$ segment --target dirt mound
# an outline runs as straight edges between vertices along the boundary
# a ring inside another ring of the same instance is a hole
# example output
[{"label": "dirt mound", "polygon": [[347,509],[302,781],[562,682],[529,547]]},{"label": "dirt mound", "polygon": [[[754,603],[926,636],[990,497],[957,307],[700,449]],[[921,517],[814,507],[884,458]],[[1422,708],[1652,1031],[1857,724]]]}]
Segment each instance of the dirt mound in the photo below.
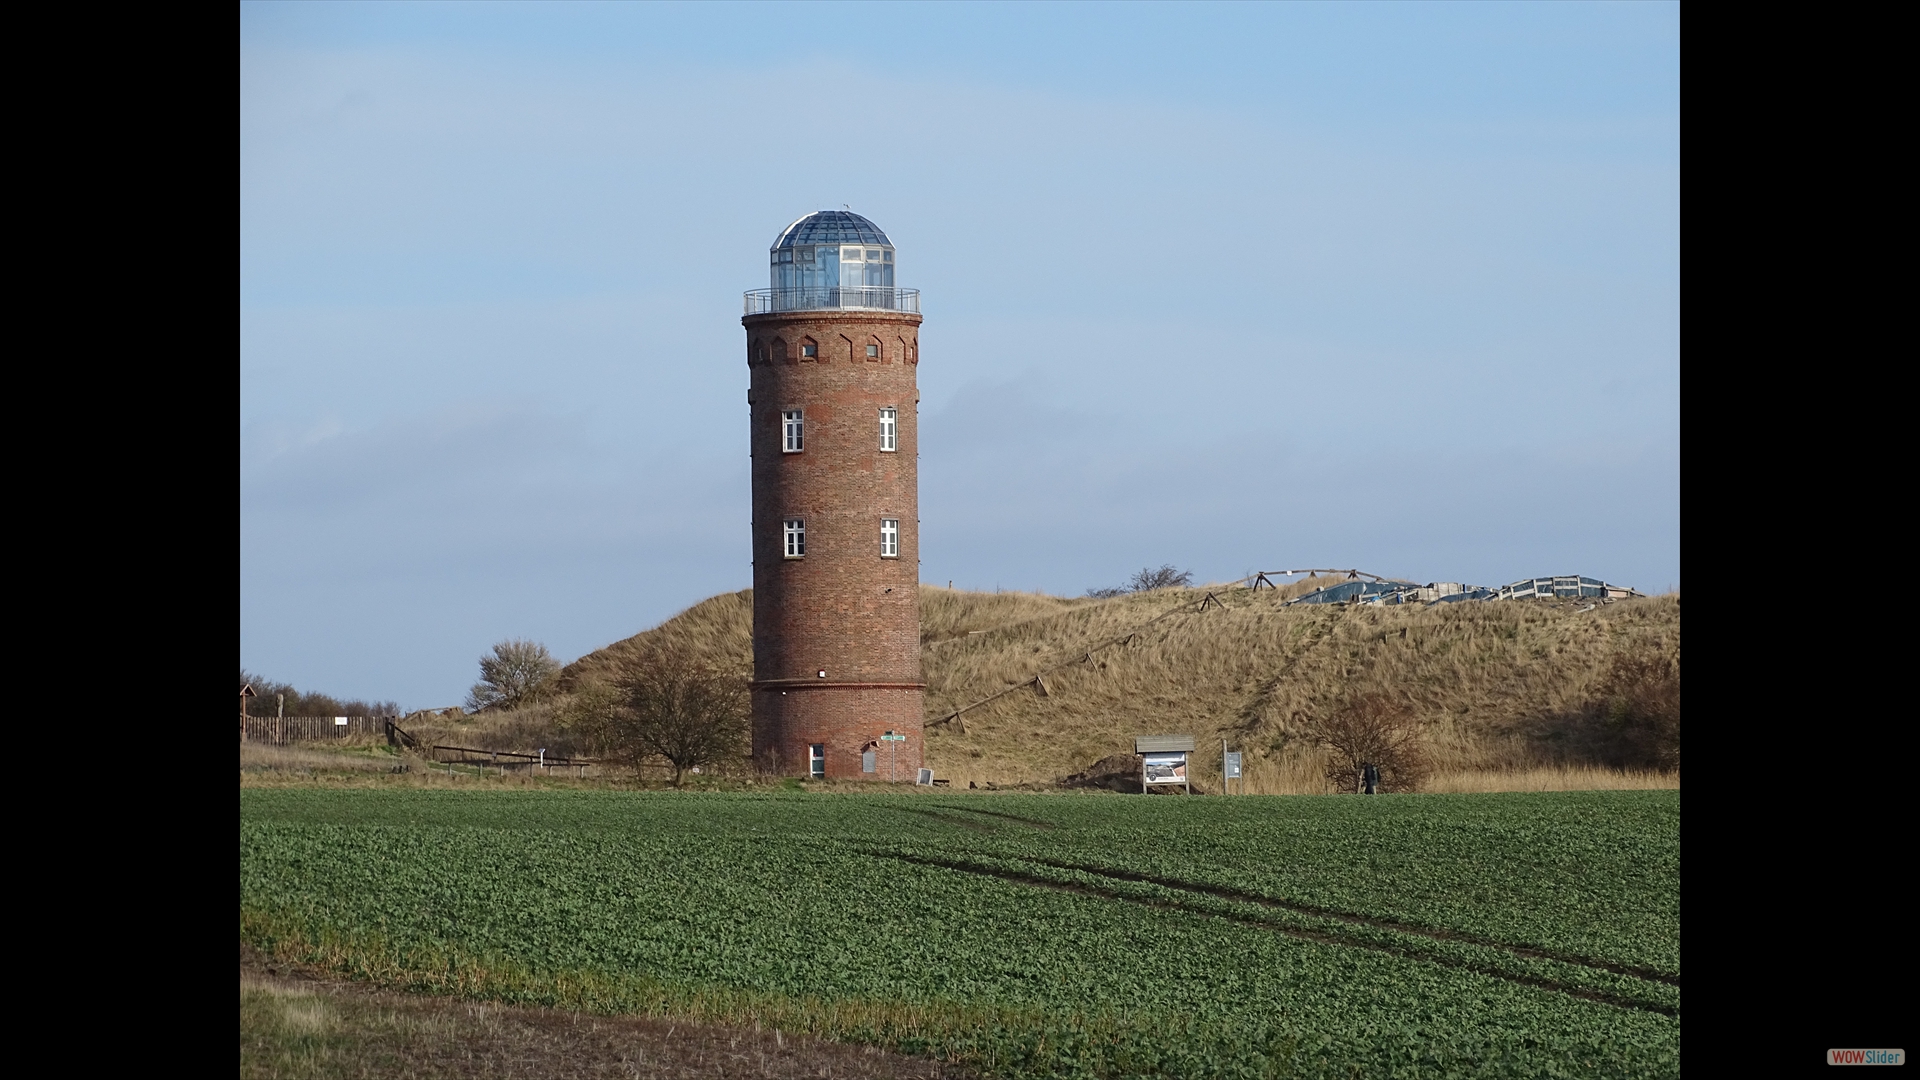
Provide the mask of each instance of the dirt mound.
[{"label": "dirt mound", "polygon": [[1067,788],[1099,788],[1124,792],[1139,793],[1141,787],[1142,759],[1137,754],[1117,753],[1102,758],[1083,771],[1069,776],[1060,782],[1060,786]]},{"label": "dirt mound", "polygon": [[[1069,776],[1058,782],[1059,787],[1070,789],[1103,789],[1132,794],[1142,794],[1142,758],[1137,754],[1117,753],[1100,759],[1083,771]],[[1168,784],[1158,784],[1147,787],[1145,794],[1187,794],[1187,787]],[[1189,782],[1192,795],[1209,794],[1199,782]]]}]

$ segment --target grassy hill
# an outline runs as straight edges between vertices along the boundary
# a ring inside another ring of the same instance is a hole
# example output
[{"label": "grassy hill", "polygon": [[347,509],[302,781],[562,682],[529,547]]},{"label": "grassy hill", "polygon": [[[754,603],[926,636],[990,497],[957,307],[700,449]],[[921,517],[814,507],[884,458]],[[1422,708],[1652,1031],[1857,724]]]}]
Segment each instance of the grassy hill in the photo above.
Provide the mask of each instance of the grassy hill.
[{"label": "grassy hill", "polygon": [[[1222,604],[1205,602],[1209,589],[1170,589],[1106,599],[1067,599],[1027,593],[981,593],[921,586],[923,665],[927,681],[928,763],[958,785],[1048,783],[1112,753],[1130,751],[1134,734],[1189,733],[1199,739],[1195,776],[1208,788],[1218,787],[1220,739],[1249,752],[1248,775],[1252,791],[1312,790],[1319,786],[1317,752],[1300,737],[1301,721],[1356,693],[1383,692],[1407,701],[1428,721],[1428,738],[1441,788],[1500,787],[1470,779],[1473,774],[1589,765],[1556,748],[1551,725],[1593,700],[1617,657],[1679,657],[1680,607],[1678,595],[1615,602],[1585,610],[1591,602],[1511,601],[1399,607],[1283,606],[1283,601],[1324,581],[1275,590],[1211,589]],[[560,674],[563,692],[601,678],[651,638],[664,637],[698,649],[745,673],[751,670],[751,591],[713,596],[652,629],[578,659]],[[935,723],[964,708],[959,722]]]}]

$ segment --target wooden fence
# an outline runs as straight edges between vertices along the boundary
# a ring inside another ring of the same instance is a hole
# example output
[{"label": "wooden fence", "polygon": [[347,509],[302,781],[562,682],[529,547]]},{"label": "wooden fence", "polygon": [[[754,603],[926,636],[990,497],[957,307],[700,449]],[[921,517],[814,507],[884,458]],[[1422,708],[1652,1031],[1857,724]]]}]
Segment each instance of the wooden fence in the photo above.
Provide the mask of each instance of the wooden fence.
[{"label": "wooden fence", "polygon": [[[482,772],[497,770],[502,776],[511,770],[585,777],[603,763],[592,760],[540,753],[531,753],[447,745],[426,745],[394,723],[392,717],[242,717],[241,740],[282,746],[294,743],[345,739],[354,736],[378,736],[390,744],[420,751],[434,767],[446,766],[452,776],[458,766]],[[641,767],[672,768],[667,764],[643,763]]]},{"label": "wooden fence", "polygon": [[283,746],[298,742],[337,740],[360,736],[385,738],[385,717],[247,717],[241,718],[241,741]]},{"label": "wooden fence", "polygon": [[548,774],[558,771],[563,775],[583,777],[601,762],[537,753],[529,753],[435,744],[425,749],[429,761],[437,765],[447,765],[452,776],[452,765],[475,768],[481,771],[496,770],[504,777],[510,769],[521,769],[531,776],[536,770]]}]

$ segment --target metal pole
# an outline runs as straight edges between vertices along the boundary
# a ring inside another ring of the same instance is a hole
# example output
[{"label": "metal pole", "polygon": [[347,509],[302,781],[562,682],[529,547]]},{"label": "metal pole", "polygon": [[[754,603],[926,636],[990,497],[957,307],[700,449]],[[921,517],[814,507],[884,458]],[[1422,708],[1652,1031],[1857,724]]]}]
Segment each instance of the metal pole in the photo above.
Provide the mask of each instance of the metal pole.
[{"label": "metal pole", "polygon": [[1227,762],[1228,744],[1227,740],[1223,738],[1222,743],[1223,764],[1222,775],[1222,794],[1230,793],[1228,775]]}]

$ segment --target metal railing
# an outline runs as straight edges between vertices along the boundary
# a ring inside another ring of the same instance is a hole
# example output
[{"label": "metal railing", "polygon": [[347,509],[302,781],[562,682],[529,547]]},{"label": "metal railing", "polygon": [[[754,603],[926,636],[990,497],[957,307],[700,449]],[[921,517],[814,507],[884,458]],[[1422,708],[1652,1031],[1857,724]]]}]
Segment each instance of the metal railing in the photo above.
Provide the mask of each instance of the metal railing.
[{"label": "metal railing", "polygon": [[883,310],[919,313],[919,290],[880,286],[856,287],[827,287],[749,290],[744,295],[744,313],[749,315],[778,312],[835,309]]}]

